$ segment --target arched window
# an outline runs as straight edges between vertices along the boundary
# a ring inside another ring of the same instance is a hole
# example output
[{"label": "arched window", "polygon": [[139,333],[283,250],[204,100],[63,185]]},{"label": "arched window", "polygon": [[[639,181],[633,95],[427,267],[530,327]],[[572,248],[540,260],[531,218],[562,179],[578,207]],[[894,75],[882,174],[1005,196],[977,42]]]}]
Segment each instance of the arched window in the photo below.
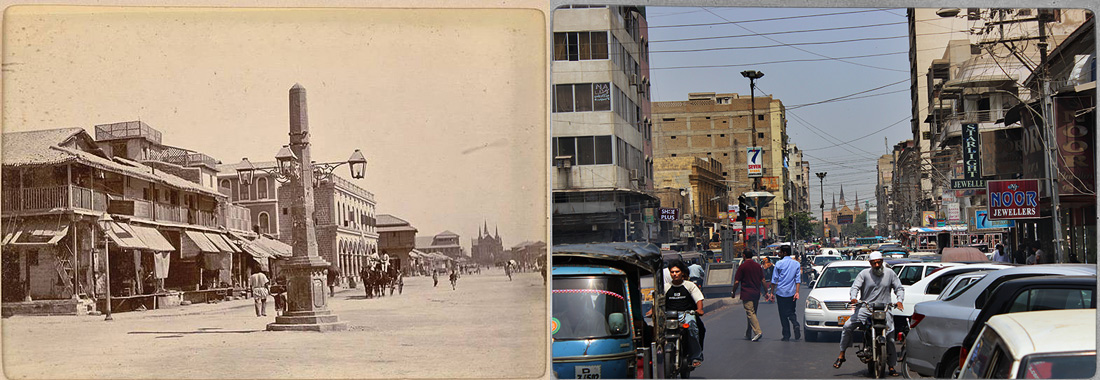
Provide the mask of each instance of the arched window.
[{"label": "arched window", "polygon": [[230,187],[231,189],[231,184],[229,180],[228,179],[224,179],[220,181],[220,187],[229,189]]},{"label": "arched window", "polygon": [[268,182],[266,177],[261,177],[256,181],[257,191],[257,199],[268,199]]},{"label": "arched window", "polygon": [[260,233],[270,233],[270,218],[268,212],[261,212],[258,216],[258,221]]}]

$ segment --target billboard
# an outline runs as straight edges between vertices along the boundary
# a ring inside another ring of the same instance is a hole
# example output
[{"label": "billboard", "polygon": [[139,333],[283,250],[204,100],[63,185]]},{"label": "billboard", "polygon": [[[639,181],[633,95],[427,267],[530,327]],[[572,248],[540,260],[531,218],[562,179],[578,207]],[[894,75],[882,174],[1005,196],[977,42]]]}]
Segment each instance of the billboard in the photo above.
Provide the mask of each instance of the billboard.
[{"label": "billboard", "polygon": [[951,179],[951,188],[955,190],[985,188],[985,181],[981,175],[981,149],[980,136],[978,124],[972,123],[962,124],[962,143],[963,165],[963,179]]},{"label": "billboard", "polygon": [[763,147],[747,147],[747,155],[748,177],[763,177]]},{"label": "billboard", "polygon": [[1026,180],[1009,180],[987,181],[988,208],[989,208],[988,216],[990,220],[1013,219],[1033,219],[1040,218],[1039,205],[1039,184],[1037,179],[1028,179]]},{"label": "billboard", "polygon": [[922,227],[934,227],[936,223],[936,211],[922,211]]},{"label": "billboard", "polygon": [[852,224],[853,222],[853,215],[838,215],[837,218],[837,223],[841,225],[848,224]]},{"label": "billboard", "polygon": [[659,208],[659,221],[675,221],[679,220],[679,209],[675,208]]}]

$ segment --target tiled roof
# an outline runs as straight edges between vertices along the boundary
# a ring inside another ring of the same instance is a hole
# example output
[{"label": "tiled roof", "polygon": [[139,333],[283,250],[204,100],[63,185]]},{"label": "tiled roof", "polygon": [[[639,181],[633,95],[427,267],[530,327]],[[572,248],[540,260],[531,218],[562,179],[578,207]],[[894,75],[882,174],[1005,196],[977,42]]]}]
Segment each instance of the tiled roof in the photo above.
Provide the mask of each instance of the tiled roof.
[{"label": "tiled roof", "polygon": [[460,235],[455,234],[455,233],[448,230],[446,230],[436,235],[436,237],[457,237]]},{"label": "tiled roof", "polygon": [[118,158],[112,159],[102,157],[94,153],[74,148],[62,147],[61,145],[78,136],[83,135],[91,142],[90,138],[82,128],[63,128],[48,130],[7,133],[3,134],[3,165],[16,167],[23,166],[39,166],[56,165],[71,162],[77,162],[103,170],[112,171],[154,182],[165,184],[179,188],[221,197],[225,195],[165,172],[154,172],[152,168],[133,161]]},{"label": "tiled roof", "polygon": [[393,216],[389,214],[378,214],[376,218],[376,226],[381,227],[395,226],[404,225],[410,225],[410,223],[402,219]]},{"label": "tiled roof", "polygon": [[3,142],[2,161],[4,165],[16,166],[47,165],[59,164],[73,160],[73,156],[62,151],[50,149],[51,146],[58,146],[84,131],[82,128],[64,128],[60,129],[4,133]]}]

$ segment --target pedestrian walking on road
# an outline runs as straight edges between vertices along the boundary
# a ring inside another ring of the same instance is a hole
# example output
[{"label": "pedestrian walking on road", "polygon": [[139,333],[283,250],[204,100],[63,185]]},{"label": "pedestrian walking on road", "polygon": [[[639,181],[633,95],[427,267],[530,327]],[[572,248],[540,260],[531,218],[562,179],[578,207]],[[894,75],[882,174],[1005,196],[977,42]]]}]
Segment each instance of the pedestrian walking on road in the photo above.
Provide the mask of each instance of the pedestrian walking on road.
[{"label": "pedestrian walking on road", "polygon": [[782,328],[782,341],[791,341],[791,333],[793,328],[794,340],[799,340],[801,336],[800,326],[797,319],[796,308],[796,302],[799,297],[801,274],[801,265],[790,257],[791,251],[790,246],[780,246],[779,251],[781,259],[775,266],[772,281]]},{"label": "pedestrian walking on road", "polygon": [[453,269],[452,268],[449,278],[450,281],[452,286],[452,290],[456,290],[456,285],[458,277],[458,275],[457,270]]},{"label": "pedestrian walking on road", "polygon": [[274,280],[270,288],[271,295],[273,296],[276,313],[276,316],[280,316],[285,313],[287,307],[286,296],[287,290],[285,277],[279,277]]},{"label": "pedestrian walking on road", "polygon": [[746,249],[742,253],[743,259],[740,265],[737,269],[733,285],[733,291],[731,295],[735,297],[740,285],[741,295],[740,297],[745,310],[748,322],[745,337],[754,341],[758,341],[762,336],[762,332],[757,315],[760,297],[764,288],[764,278],[762,269],[760,265],[752,259],[754,255],[753,251]]},{"label": "pedestrian walking on road", "polygon": [[330,289],[330,297],[335,297],[335,292],[334,290],[339,278],[339,269],[334,266],[330,266],[327,270],[327,283]]},{"label": "pedestrian walking on road", "polygon": [[1007,263],[1010,261],[1008,256],[1005,251],[1003,244],[996,244],[995,249],[993,253],[993,262],[1000,262]]},{"label": "pedestrian walking on road", "polygon": [[433,287],[437,287],[438,283],[438,270],[433,268],[432,273]]},{"label": "pedestrian walking on road", "polygon": [[765,285],[765,292],[763,295],[763,303],[775,303],[773,288],[773,284],[774,264],[766,257],[762,257],[762,268]]},{"label": "pedestrian walking on road", "polygon": [[262,270],[251,275],[249,279],[249,284],[252,291],[255,304],[256,317],[266,316],[266,303],[269,292],[269,280]]}]

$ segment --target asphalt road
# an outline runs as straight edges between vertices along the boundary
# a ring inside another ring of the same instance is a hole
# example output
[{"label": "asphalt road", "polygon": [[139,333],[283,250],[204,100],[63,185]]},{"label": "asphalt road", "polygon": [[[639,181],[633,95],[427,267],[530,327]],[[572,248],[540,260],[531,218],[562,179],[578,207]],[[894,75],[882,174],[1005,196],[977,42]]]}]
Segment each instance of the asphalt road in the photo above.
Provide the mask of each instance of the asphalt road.
[{"label": "asphalt road", "polygon": [[[704,351],[705,361],[700,367],[691,373],[692,378],[764,379],[847,378],[866,378],[866,366],[856,358],[854,347],[848,349],[847,360],[840,369],[831,368],[839,350],[839,334],[819,334],[818,342],[796,341],[780,341],[782,337],[777,305],[773,303],[760,304],[758,315],[763,333],[762,339],[756,343],[743,338],[747,323],[743,306],[738,302],[709,313],[703,317],[707,328],[707,334]],[[804,323],[802,313],[805,297],[809,291],[803,288],[796,306],[799,323]]]}]

